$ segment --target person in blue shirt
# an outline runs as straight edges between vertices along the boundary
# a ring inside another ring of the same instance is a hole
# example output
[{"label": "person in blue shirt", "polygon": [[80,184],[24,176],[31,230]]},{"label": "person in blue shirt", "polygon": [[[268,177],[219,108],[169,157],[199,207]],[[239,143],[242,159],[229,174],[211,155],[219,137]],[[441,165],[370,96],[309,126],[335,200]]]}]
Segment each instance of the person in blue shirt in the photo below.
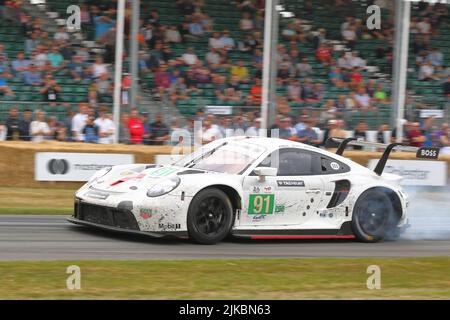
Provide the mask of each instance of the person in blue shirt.
[{"label": "person in blue shirt", "polygon": [[95,39],[97,40],[102,36],[110,29],[115,26],[115,21],[106,16],[99,16],[94,18],[95,28]]},{"label": "person in blue shirt", "polygon": [[39,86],[42,84],[42,79],[41,72],[39,71],[37,66],[33,64],[32,63],[29,67],[29,70],[24,72],[24,80],[28,85]]},{"label": "person in blue shirt", "polygon": [[94,123],[95,117],[93,116],[89,116],[86,123],[85,127],[84,127],[82,132],[84,135],[84,142],[89,143],[98,143],[99,135],[99,127]]}]

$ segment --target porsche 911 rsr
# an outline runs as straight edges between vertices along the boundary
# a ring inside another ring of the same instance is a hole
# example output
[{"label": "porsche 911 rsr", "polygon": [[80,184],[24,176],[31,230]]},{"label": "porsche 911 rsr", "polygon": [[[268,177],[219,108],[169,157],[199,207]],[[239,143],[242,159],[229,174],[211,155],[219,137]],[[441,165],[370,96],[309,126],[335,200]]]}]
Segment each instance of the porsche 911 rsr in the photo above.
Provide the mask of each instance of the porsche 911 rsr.
[{"label": "porsche 911 rsr", "polygon": [[[254,239],[271,238],[353,238],[365,242],[374,242],[397,236],[407,225],[407,198],[399,185],[400,177],[383,173],[384,166],[391,150],[403,147],[396,144],[382,146],[386,149],[374,172],[341,155],[347,145],[366,144],[351,139],[339,140],[337,154],[322,149],[295,142],[273,138],[245,137],[236,137],[217,140],[200,148],[170,165],[152,165],[144,164],[120,165],[100,170],[82,187],[76,192],[75,211],[69,222],[116,231],[140,233],[156,237],[172,236],[189,238],[203,244],[217,243],[229,235]],[[422,150],[417,154],[424,153],[436,155],[435,150]]]}]

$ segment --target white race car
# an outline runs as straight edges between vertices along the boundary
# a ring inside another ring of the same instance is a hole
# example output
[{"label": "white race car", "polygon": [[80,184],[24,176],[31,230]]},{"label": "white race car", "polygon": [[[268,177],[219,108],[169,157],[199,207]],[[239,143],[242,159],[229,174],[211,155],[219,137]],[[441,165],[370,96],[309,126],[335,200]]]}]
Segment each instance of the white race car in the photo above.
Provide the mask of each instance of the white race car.
[{"label": "white race car", "polygon": [[[273,138],[245,137],[236,137],[217,140],[200,148],[170,165],[152,165],[144,164],[120,165],[98,171],[87,183],[76,192],[75,211],[69,222],[111,230],[137,233],[160,237],[168,236],[187,237],[201,244],[215,244],[229,235],[254,239],[301,238],[353,238],[365,242],[374,242],[398,235],[407,225],[407,199],[399,184],[399,177],[389,174],[381,174],[392,149],[411,149],[394,144],[389,145],[371,144],[376,147],[382,147],[386,149],[374,172],[340,155],[347,145],[369,145],[352,139],[333,141],[340,143],[337,154],[301,143]],[[432,148],[412,149],[421,158],[436,158],[438,151]]]}]

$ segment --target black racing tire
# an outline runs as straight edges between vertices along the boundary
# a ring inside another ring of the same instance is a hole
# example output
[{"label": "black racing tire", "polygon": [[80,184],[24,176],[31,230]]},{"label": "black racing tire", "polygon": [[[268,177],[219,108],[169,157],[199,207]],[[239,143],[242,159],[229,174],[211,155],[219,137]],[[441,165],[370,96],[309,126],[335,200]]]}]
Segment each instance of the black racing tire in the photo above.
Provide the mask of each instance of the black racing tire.
[{"label": "black racing tire", "polygon": [[228,236],[234,221],[233,216],[233,206],[228,196],[222,191],[216,188],[208,188],[201,191],[195,196],[190,205],[187,216],[187,227],[190,240],[191,239],[197,243],[209,245],[218,243]]},{"label": "black racing tire", "polygon": [[358,241],[371,243],[381,241],[387,237],[398,222],[398,216],[395,211],[392,201],[387,193],[377,189],[373,189],[363,192],[357,200],[353,209],[352,224],[352,230],[355,236]]}]

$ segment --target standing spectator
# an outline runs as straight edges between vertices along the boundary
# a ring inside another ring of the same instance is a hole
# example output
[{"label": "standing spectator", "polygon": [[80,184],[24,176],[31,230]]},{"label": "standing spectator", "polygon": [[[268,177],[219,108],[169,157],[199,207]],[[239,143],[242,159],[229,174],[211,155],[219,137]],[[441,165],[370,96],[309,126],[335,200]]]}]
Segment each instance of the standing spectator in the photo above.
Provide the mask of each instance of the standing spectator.
[{"label": "standing spectator", "polygon": [[71,124],[72,136],[74,141],[76,141],[80,142],[84,140],[84,136],[82,132],[83,129],[87,121],[89,109],[85,103],[80,103],[78,112],[72,119]]},{"label": "standing spectator", "polygon": [[[358,139],[366,140],[366,133],[368,129],[367,123],[363,120],[359,121],[354,131],[354,137]],[[353,149],[356,150],[361,150],[364,148],[361,146],[354,146]]]},{"label": "standing spectator", "polygon": [[18,116],[18,109],[17,107],[13,107],[9,109],[9,115],[7,119],[6,120],[5,124],[7,131],[6,141],[7,140],[19,140],[20,134],[20,120]]},{"label": "standing spectator", "polygon": [[32,113],[30,109],[25,109],[22,115],[22,119],[20,121],[19,126],[20,136],[20,140],[26,141],[30,141],[31,140],[30,135],[30,127],[32,120]]},{"label": "standing spectator", "polygon": [[150,144],[157,145],[163,145],[166,140],[167,142],[170,138],[170,128],[163,122],[163,118],[162,114],[158,113],[155,117],[155,121],[150,125],[151,129],[151,137],[152,143]]},{"label": "standing spectator", "polygon": [[305,125],[305,128],[299,131],[297,131],[297,141],[303,143],[308,144],[314,146],[319,146],[321,142],[318,137],[318,135],[316,131],[312,128],[313,123],[314,123],[312,119],[307,118],[302,120]]},{"label": "standing spectator", "polygon": [[291,122],[291,121],[289,117],[285,117],[281,119],[279,131],[279,138],[283,139],[296,141],[297,139],[296,132],[294,128],[290,126]]},{"label": "standing spectator", "polygon": [[262,119],[260,118],[256,118],[254,121],[253,126],[249,127],[245,132],[246,136],[258,137],[262,136],[261,123]]},{"label": "standing spectator", "polygon": [[101,38],[107,31],[115,26],[115,21],[106,16],[98,16],[94,18],[95,30],[95,40],[97,40]]},{"label": "standing spectator", "polygon": [[119,127],[119,142],[121,143],[130,144],[130,132],[128,128],[129,117],[128,113],[122,113],[121,116],[121,121]]},{"label": "standing spectator", "polygon": [[82,131],[82,132],[84,136],[84,142],[89,143],[97,143],[99,138],[99,129],[98,125],[95,124],[95,118],[93,115],[89,115],[85,125]]},{"label": "standing spectator", "polygon": [[411,124],[411,129],[408,131],[407,136],[410,142],[410,145],[414,147],[422,147],[423,144],[426,140],[426,138],[422,131],[420,127],[420,123],[419,122],[415,122]]},{"label": "standing spectator", "polygon": [[140,144],[143,142],[144,126],[143,122],[139,116],[138,110],[134,108],[131,112],[130,117],[128,121],[127,127],[129,131],[130,137],[130,142],[133,144]]},{"label": "standing spectator", "polygon": [[108,108],[104,106],[102,106],[101,108],[100,106],[99,116],[95,121],[95,123],[98,127],[99,131],[98,135],[99,135],[98,143],[103,144],[109,144],[113,143],[113,138],[115,130],[115,126],[113,122],[109,117],[107,111],[108,113]]},{"label": "standing spectator", "polygon": [[30,127],[30,135],[33,142],[40,142],[45,140],[46,136],[48,136],[51,132],[49,127],[46,121],[45,120],[45,112],[39,109],[35,111],[35,120],[31,122]]}]

